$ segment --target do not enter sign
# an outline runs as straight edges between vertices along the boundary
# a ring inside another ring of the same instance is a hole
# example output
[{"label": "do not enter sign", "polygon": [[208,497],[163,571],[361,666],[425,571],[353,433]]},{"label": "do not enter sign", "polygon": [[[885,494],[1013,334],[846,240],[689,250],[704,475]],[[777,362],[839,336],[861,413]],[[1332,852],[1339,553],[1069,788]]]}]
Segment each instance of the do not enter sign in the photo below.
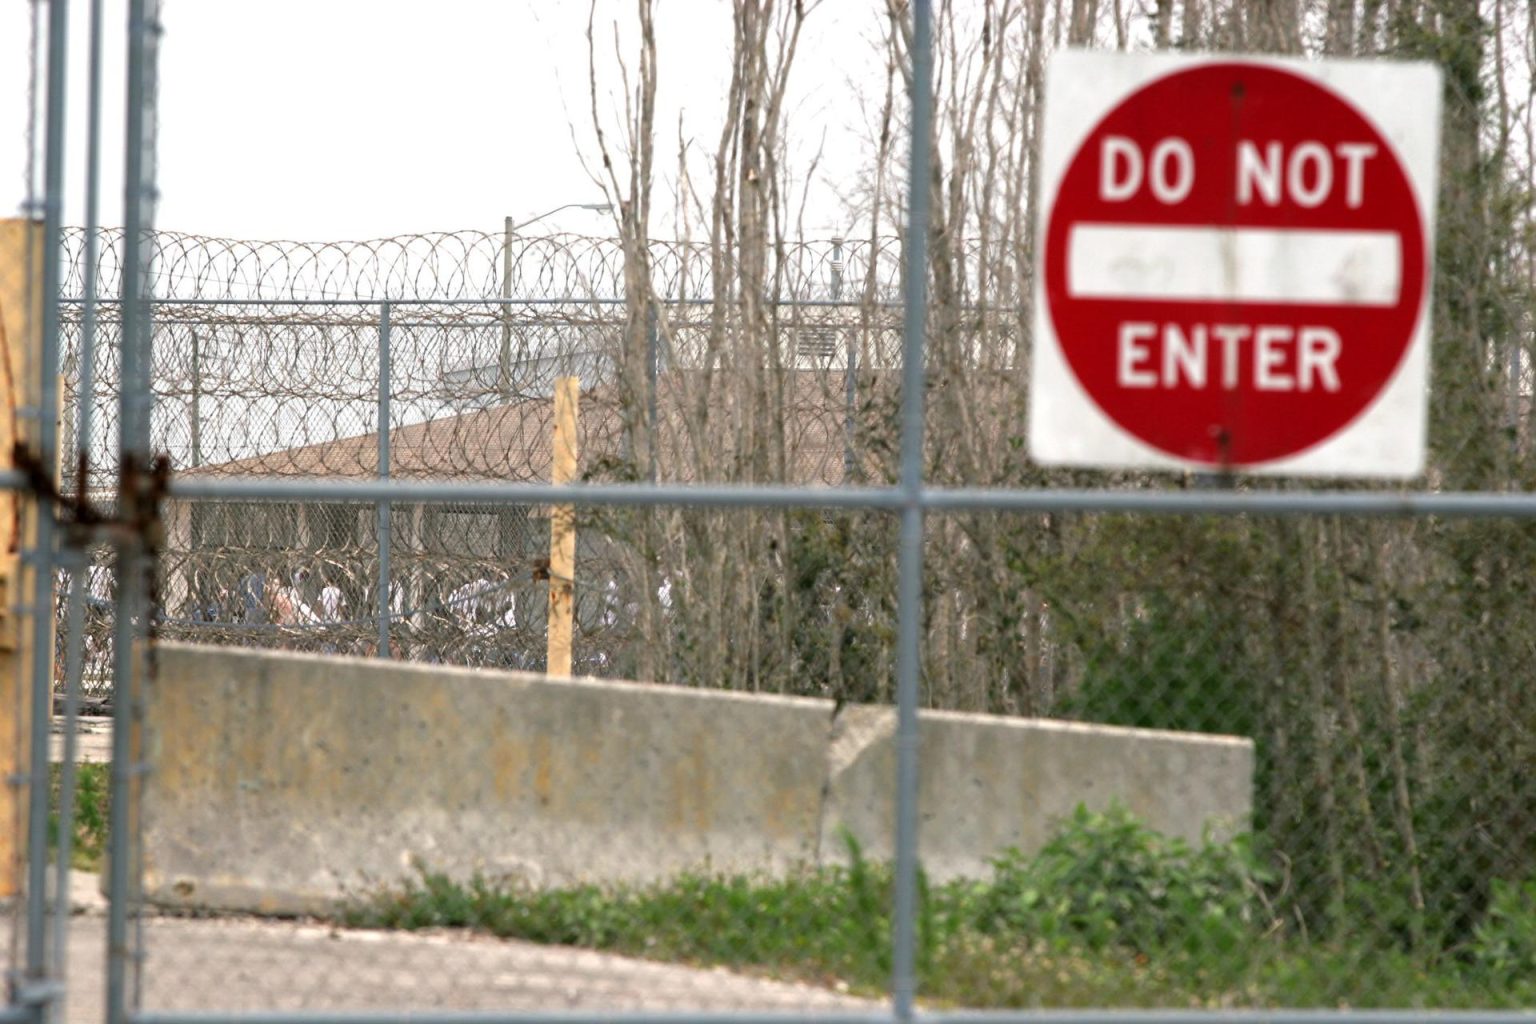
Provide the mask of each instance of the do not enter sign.
[{"label": "do not enter sign", "polygon": [[1439,92],[1438,73],[1427,65],[1339,64],[1069,53],[1056,59],[1047,85],[1030,449],[1041,462],[1084,465],[1253,469],[1278,473],[1412,475],[1423,468],[1428,299]]}]

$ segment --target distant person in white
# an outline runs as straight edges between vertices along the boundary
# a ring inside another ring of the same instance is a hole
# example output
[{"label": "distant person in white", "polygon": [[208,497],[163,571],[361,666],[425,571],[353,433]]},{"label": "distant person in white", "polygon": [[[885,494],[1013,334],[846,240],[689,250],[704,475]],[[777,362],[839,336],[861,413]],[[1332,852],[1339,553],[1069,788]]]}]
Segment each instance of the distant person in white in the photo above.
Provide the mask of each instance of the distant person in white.
[{"label": "distant person in white", "polygon": [[333,581],[327,583],[320,593],[319,600],[323,622],[336,623],[343,620],[346,601],[340,589]]},{"label": "distant person in white", "polygon": [[452,615],[470,632],[483,632],[499,623],[502,627],[511,628],[516,626],[515,595],[504,589],[505,585],[482,577],[462,585],[451,592],[447,602]]},{"label": "distant person in white", "polygon": [[292,574],[291,584],[274,587],[272,597],[272,610],[273,620],[279,625],[291,626],[316,624],[321,620],[303,599],[301,587],[308,578],[308,571],[301,569]]},{"label": "distant person in white", "polygon": [[611,578],[606,583],[604,591],[602,622],[604,626],[612,627],[618,624],[621,605],[618,582]]}]

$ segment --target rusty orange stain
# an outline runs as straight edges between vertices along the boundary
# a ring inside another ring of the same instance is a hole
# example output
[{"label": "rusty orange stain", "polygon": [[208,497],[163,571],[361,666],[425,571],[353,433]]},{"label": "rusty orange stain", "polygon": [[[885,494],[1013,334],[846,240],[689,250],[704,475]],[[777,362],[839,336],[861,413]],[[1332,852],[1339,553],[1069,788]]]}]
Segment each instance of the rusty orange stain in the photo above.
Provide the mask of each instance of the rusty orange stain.
[{"label": "rusty orange stain", "polygon": [[547,807],[551,804],[553,794],[552,773],[552,749],[549,737],[544,735],[534,737],[532,755],[534,770],[533,790],[539,805]]}]

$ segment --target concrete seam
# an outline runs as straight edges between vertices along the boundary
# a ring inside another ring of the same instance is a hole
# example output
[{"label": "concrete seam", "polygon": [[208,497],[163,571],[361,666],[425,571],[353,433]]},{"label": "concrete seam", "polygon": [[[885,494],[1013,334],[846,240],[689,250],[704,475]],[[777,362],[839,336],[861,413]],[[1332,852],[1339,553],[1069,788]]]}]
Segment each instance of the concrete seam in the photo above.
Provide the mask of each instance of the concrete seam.
[{"label": "concrete seam", "polygon": [[823,846],[824,836],[828,826],[827,820],[834,769],[832,761],[838,724],[845,703],[840,700],[835,702],[828,718],[824,738],[823,777],[820,793],[813,850],[813,865],[818,868],[825,866]]},{"label": "concrete seam", "polygon": [[[828,833],[832,826],[832,791],[838,777],[859,760],[867,750],[879,743],[894,738],[897,722],[895,709],[885,705],[864,705],[839,702],[834,708],[828,730],[827,750],[817,834],[817,864],[822,867],[828,863]],[[872,837],[864,836],[860,841],[867,843]]]}]

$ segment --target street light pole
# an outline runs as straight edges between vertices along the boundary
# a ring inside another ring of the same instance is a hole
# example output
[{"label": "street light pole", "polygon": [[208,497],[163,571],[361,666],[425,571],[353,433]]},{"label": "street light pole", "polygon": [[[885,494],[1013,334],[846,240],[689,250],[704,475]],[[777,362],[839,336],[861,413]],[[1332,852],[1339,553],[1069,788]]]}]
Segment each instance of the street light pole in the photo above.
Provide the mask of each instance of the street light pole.
[{"label": "street light pole", "polygon": [[611,204],[604,202],[602,203],[569,203],[563,204],[515,225],[511,224],[511,217],[506,218],[507,224],[506,230],[509,236],[514,233],[567,209],[581,209],[595,212],[606,213],[612,210]]},{"label": "street light pole", "polygon": [[512,217],[506,216],[504,223],[503,268],[501,317],[502,323],[500,348],[499,352],[497,385],[502,404],[510,402],[511,324],[510,302],[512,289],[512,240],[516,229]]},{"label": "street light pole", "polygon": [[503,403],[509,402],[511,398],[511,375],[512,353],[511,328],[511,300],[513,296],[513,267],[512,244],[515,234],[520,230],[567,209],[580,209],[603,213],[610,212],[613,207],[608,203],[565,203],[515,225],[511,216],[504,217],[503,271],[502,278],[502,327],[497,379],[498,392]]}]

